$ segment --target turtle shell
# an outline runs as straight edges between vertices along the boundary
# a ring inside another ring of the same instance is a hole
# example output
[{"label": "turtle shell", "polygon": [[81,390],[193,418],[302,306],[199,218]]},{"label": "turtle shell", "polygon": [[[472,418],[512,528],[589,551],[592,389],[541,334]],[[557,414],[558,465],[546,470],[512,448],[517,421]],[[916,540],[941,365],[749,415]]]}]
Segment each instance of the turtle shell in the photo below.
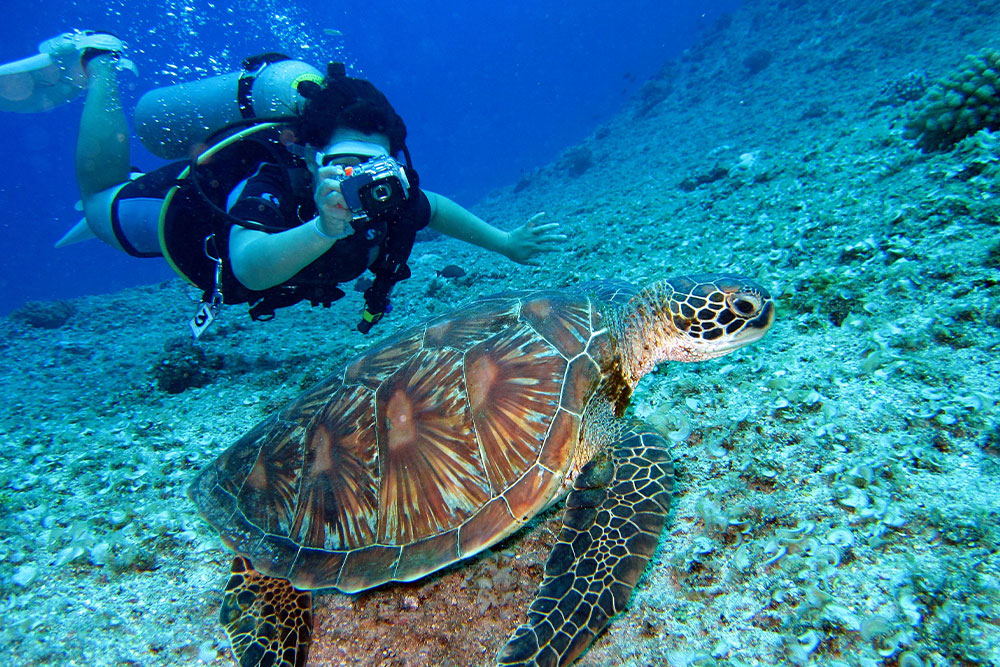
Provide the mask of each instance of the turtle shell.
[{"label": "turtle shell", "polygon": [[583,464],[588,453],[579,449],[583,413],[609,366],[611,349],[600,305],[616,301],[622,290],[613,289],[601,297],[561,291],[515,293],[482,299],[382,342],[254,428],[198,475],[189,492],[204,517],[218,530],[225,543],[266,575],[284,578],[303,590],[330,587],[352,593],[390,581],[411,581],[482,550],[515,531],[557,497],[569,472]]}]

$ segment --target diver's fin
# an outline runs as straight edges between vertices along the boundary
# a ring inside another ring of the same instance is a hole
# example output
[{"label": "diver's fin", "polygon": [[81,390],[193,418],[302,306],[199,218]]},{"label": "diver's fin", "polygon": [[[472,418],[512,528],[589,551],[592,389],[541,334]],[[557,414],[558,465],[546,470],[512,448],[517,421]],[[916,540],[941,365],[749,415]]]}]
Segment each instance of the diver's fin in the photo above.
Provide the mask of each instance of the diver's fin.
[{"label": "diver's fin", "polygon": [[55,243],[55,248],[60,248],[87,240],[93,238],[97,238],[87,223],[86,218],[82,218],[80,221]]},{"label": "diver's fin", "polygon": [[137,77],[139,76],[138,69],[134,62],[129,59],[124,57],[120,57],[118,61],[118,67],[120,71],[128,71]]},{"label": "diver's fin", "polygon": [[86,89],[88,80],[80,57],[88,51],[119,53],[119,68],[137,73],[137,69],[133,63],[120,55],[124,50],[124,44],[113,34],[90,31],[72,31],[44,41],[39,46],[39,54],[10,63],[0,65],[0,111],[10,111],[22,113],[34,113],[48,110],[72,101]]},{"label": "diver's fin", "polygon": [[10,63],[0,65],[0,111],[10,111],[22,113],[34,113],[48,110],[71,101],[81,94],[86,85],[86,78],[80,66],[76,66],[77,73],[71,68],[67,70],[64,64],[48,53],[40,53],[33,56]]}]

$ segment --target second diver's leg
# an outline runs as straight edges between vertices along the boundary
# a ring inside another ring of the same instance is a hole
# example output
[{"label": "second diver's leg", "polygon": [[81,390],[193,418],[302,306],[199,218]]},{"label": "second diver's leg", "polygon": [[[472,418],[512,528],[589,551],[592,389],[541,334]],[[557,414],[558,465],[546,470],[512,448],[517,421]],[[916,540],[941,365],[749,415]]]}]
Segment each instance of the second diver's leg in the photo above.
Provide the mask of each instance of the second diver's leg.
[{"label": "second diver's leg", "polygon": [[114,54],[94,56],[86,65],[89,82],[79,130],[76,154],[76,173],[78,184],[84,204],[95,194],[129,180],[130,166],[129,129],[121,102],[118,85],[119,67]]}]

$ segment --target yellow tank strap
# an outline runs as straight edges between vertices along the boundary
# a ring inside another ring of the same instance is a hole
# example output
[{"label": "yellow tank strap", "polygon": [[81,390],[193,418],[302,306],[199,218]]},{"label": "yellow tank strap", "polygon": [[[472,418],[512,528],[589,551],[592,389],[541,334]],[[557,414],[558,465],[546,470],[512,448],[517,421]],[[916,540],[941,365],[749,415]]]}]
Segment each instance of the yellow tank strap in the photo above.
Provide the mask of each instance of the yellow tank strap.
[{"label": "yellow tank strap", "polygon": [[[271,122],[251,126],[245,129],[220,141],[208,148],[197,157],[196,162],[199,164],[212,157],[220,151],[258,132],[271,129],[285,125],[285,123]],[[187,169],[183,174],[187,175]]]},{"label": "yellow tank strap", "polygon": [[[190,166],[188,166],[177,177],[178,184],[170,188],[160,209],[158,221],[158,238],[161,252],[171,269],[191,285],[198,286],[181,271],[169,253],[165,239],[165,227],[168,211],[173,199],[180,187],[180,183],[190,175]],[[252,126],[226,138],[203,151],[196,159],[196,163],[200,165],[215,155],[220,151],[260,131],[275,128],[284,124],[282,123],[272,122]]]},{"label": "yellow tank strap", "polygon": [[[161,207],[158,222],[158,237],[162,255],[172,270],[190,284],[196,286],[194,282],[178,267],[168,250],[164,235],[165,223],[168,209],[175,195],[179,189],[180,185],[174,185],[168,192]],[[178,177],[178,180],[185,178],[190,168],[186,168]]]}]

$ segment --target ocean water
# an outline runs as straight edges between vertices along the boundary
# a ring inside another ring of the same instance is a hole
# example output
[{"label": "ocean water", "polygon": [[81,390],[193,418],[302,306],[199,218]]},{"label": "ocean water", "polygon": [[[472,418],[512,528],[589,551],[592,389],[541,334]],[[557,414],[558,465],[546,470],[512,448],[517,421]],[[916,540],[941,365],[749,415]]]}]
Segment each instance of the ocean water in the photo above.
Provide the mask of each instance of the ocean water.
[{"label": "ocean water", "polygon": [[[549,161],[619,110],[640,85],[669,58],[678,56],[716,16],[737,6],[737,0],[698,2],[635,0],[614,4],[591,2],[474,3],[406,0],[350,3],[253,1],[239,6],[202,0],[180,1],[86,3],[54,0],[29,23],[0,25],[0,62],[31,56],[38,42],[72,28],[109,29],[125,40],[140,71],[140,78],[124,77],[126,108],[130,114],[138,97],[151,88],[232,71],[245,56],[275,50],[321,67],[330,60],[342,60],[383,89],[408,124],[410,149],[426,186],[469,206],[492,190]],[[6,141],[0,142],[0,227],[4,239],[0,269],[0,313],[8,312],[28,300],[61,299],[168,279],[172,274],[161,261],[135,261],[92,242],[56,252],[51,245],[79,218],[72,166],[77,122],[82,105],[82,100],[40,115],[3,114]],[[133,140],[135,165],[146,171],[162,164]]]}]

